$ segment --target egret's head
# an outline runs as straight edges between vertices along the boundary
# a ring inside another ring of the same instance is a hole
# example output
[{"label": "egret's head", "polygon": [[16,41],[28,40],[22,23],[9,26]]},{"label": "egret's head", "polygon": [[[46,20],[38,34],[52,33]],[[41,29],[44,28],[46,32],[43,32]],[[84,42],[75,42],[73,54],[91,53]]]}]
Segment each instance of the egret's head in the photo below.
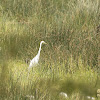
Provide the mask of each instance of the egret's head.
[{"label": "egret's head", "polygon": [[42,43],[45,44],[47,43],[43,41],[39,42],[42,44]]}]

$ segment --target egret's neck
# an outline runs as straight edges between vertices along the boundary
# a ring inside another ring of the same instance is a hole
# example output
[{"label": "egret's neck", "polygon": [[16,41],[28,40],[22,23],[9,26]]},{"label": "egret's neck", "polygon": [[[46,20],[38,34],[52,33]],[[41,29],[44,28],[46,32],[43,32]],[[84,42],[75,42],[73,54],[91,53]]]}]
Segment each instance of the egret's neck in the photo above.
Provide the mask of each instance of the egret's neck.
[{"label": "egret's neck", "polygon": [[40,54],[42,43],[40,43],[40,47],[38,53],[39,57],[40,55]]}]

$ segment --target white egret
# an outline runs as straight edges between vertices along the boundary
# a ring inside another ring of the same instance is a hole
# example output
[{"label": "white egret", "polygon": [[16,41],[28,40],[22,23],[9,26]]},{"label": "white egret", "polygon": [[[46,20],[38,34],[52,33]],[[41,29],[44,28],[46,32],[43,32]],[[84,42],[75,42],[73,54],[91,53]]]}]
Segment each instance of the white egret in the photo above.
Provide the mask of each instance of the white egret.
[{"label": "white egret", "polygon": [[43,41],[41,41],[40,44],[39,50],[37,54],[30,62],[30,64],[28,68],[29,70],[34,66],[37,64],[38,64],[39,59],[40,55],[41,48],[42,44],[47,44]]}]

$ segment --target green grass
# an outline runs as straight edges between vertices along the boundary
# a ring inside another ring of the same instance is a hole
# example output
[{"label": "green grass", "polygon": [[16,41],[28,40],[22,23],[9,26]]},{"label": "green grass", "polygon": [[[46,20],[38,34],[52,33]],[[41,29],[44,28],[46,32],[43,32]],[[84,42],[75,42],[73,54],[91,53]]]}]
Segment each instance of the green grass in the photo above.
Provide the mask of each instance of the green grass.
[{"label": "green grass", "polygon": [[[97,31],[100,24],[100,0],[86,0],[88,1],[82,0],[23,0],[0,0],[0,100],[29,100],[28,95],[33,95],[35,98],[35,100],[62,100],[66,99],[59,95],[60,92],[64,92],[68,94],[69,97],[68,100],[86,100],[85,96],[89,95],[95,97],[96,97],[96,92],[97,88],[100,88],[100,59],[100,49],[99,45],[100,43],[99,39],[100,39],[99,35],[100,31]],[[40,40],[44,40],[48,45],[43,45],[39,62],[39,65],[33,68],[29,75],[27,68],[30,65],[24,62],[28,59],[32,59],[37,53],[39,46]]]},{"label": "green grass", "polygon": [[[41,100],[41,98],[45,100],[45,99],[56,100],[62,100],[63,98],[64,97],[59,97],[59,93],[62,92],[63,92],[67,93],[70,98],[70,100],[72,99],[73,100],[76,98],[80,98],[79,100],[83,98],[83,100],[84,100],[84,95],[85,97],[89,95],[90,96],[96,97],[96,91],[98,87],[99,89],[99,85],[98,83],[96,87],[95,85],[97,81],[97,74],[96,72],[88,66],[83,67],[85,66],[81,63],[81,61],[78,62],[80,67],[77,70],[77,66],[74,62],[74,60],[72,64],[70,61],[71,66],[68,66],[68,70],[66,70],[65,63],[61,64],[41,64],[38,66],[34,67],[33,71],[28,72],[27,68],[28,66],[25,62],[18,60],[13,60],[13,59],[8,61],[1,66],[2,67],[1,74],[1,78],[0,78],[2,82],[0,83],[1,87],[1,96],[0,94],[1,99],[5,99],[12,100],[22,99],[27,99],[26,95],[33,95],[37,100]],[[72,68],[72,66],[75,67],[76,67],[76,68]],[[90,68],[88,69],[87,69],[88,67]]]}]

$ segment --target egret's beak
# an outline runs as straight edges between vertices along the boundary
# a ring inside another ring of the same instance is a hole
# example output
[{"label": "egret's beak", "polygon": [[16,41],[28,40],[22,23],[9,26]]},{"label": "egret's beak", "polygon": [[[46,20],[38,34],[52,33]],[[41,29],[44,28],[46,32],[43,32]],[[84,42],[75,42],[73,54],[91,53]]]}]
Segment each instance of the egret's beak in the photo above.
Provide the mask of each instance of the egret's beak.
[{"label": "egret's beak", "polygon": [[47,44],[45,41],[44,44]]}]

